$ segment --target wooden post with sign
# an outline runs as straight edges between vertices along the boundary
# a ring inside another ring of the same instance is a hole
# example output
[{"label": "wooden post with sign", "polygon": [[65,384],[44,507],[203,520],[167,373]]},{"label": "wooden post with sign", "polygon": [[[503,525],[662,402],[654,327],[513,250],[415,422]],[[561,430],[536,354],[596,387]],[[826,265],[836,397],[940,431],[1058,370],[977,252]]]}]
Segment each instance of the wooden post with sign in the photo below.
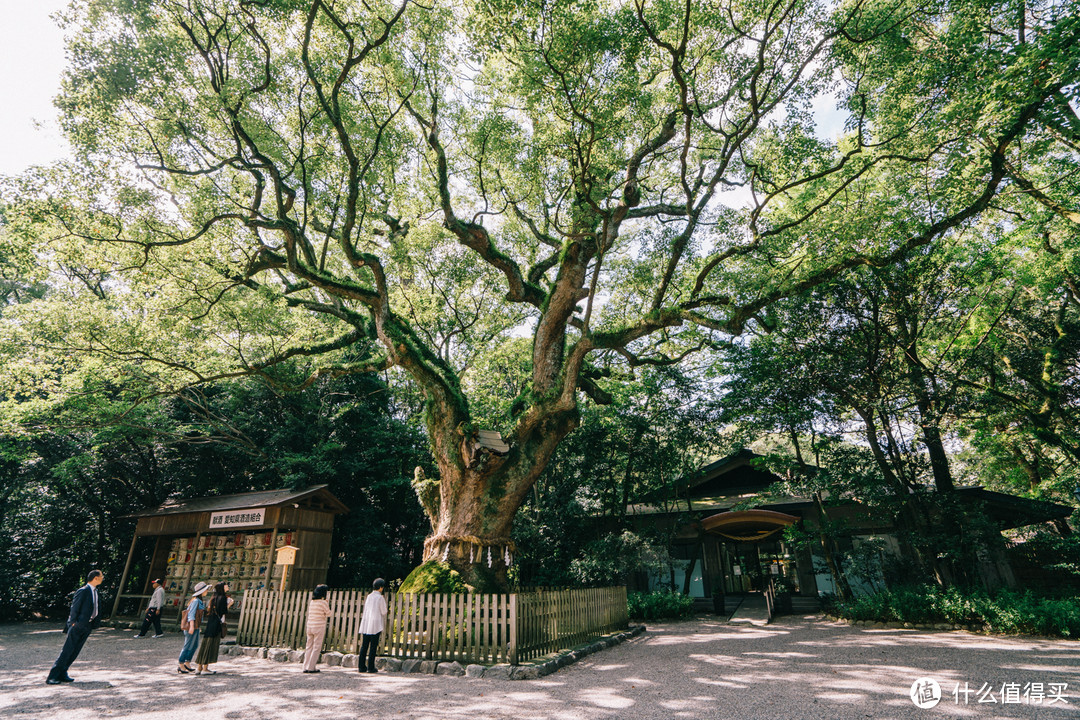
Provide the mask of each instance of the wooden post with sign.
[{"label": "wooden post with sign", "polygon": [[283,565],[281,584],[279,592],[284,592],[287,586],[288,569],[295,564],[296,559],[297,547],[290,545],[286,545],[277,549],[276,565]]},{"label": "wooden post with sign", "polygon": [[275,564],[282,566],[282,576],[278,594],[277,610],[274,614],[273,625],[271,633],[271,637],[276,640],[281,620],[284,614],[284,593],[287,581],[289,568],[295,564],[298,547],[290,545],[285,545],[276,549],[276,557]]}]

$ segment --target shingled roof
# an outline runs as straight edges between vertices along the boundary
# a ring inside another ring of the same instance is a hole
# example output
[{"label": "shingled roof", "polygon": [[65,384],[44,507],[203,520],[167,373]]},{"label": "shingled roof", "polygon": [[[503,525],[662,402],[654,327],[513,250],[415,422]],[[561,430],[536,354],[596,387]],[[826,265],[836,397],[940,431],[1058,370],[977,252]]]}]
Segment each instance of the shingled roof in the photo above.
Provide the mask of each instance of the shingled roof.
[{"label": "shingled roof", "polygon": [[156,508],[145,509],[125,516],[130,518],[203,512],[214,512],[276,506],[290,504],[302,504],[309,507],[323,506],[320,509],[337,514],[348,512],[350,510],[328,490],[328,485],[322,484],[300,490],[282,489],[196,498],[171,500]]}]

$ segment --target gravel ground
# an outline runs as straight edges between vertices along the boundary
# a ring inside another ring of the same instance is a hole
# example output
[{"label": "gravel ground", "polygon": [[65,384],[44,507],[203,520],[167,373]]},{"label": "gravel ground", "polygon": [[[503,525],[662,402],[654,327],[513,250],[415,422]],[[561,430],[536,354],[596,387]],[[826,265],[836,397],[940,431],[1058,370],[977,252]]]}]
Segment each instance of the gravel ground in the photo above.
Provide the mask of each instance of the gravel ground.
[{"label": "gravel ground", "polygon": [[[53,720],[95,718],[185,719],[200,715],[217,720],[342,719],[369,716],[415,720],[579,720],[687,718],[804,718],[816,720],[866,718],[1080,718],[1080,642],[1023,637],[987,637],[960,631],[941,632],[858,628],[812,616],[782,618],[765,628],[733,627],[706,618],[651,625],[644,635],[595,654],[538,681],[510,681],[386,673],[370,675],[329,667],[316,675],[302,675],[300,665],[224,655],[214,676],[177,675],[175,659],[183,642],[175,633],[161,639],[131,640],[132,631],[95,630],[71,671],[75,684],[47,687],[44,678],[64,639],[53,624],[0,625],[0,718]],[[908,695],[914,680],[928,676],[941,684],[943,699],[934,709],[918,709]],[[1043,683],[1044,703],[1002,695],[1002,684]],[[1050,703],[1050,684],[1066,684],[1062,701]],[[972,690],[967,703],[952,694],[957,683]],[[993,694],[977,700],[985,682]]]}]

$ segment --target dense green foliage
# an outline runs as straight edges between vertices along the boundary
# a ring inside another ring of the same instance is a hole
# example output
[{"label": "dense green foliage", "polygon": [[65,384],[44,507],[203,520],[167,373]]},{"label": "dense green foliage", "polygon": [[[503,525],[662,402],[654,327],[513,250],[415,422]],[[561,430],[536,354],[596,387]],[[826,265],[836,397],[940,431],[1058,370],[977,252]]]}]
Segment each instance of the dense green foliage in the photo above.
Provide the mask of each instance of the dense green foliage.
[{"label": "dense green foliage", "polygon": [[1071,592],[1080,599],[1080,533],[1075,532],[1063,535],[1055,528],[1044,526],[1027,530],[1022,541],[1010,547],[1009,554],[1015,566],[1020,568],[1020,582],[1022,587],[1031,587],[1041,592]]},{"label": "dense green foliage", "polygon": [[[303,390],[391,369],[417,399],[430,452],[421,499],[430,529],[425,559],[441,550],[470,583],[505,585],[505,566],[487,574],[466,559],[472,543],[522,546],[520,574],[542,581],[603,581],[618,570],[619,541],[589,545],[584,519],[600,517],[621,538],[626,505],[664,487],[722,444],[708,433],[718,416],[698,391],[665,407],[677,383],[642,371],[720,358],[714,377],[725,386],[723,421],[749,436],[780,435],[798,461],[835,469],[805,483],[871,499],[902,498],[913,556],[944,581],[971,582],[948,549],[986,532],[938,501],[960,481],[1005,479],[1034,496],[1063,500],[1078,475],[1078,294],[1080,18],[1057,0],[961,0],[725,1],[445,2],[79,0],[66,15],[69,65],[58,104],[74,159],[4,183],[0,200],[0,410],[9,476],[45,479],[13,483],[4,497],[40,497],[45,527],[85,506],[95,525],[75,539],[105,553],[119,496],[155,499],[198,487],[196,467],[213,467],[220,486],[249,487],[365,477],[349,457],[368,419],[329,402],[319,421],[222,433],[257,461],[187,452],[115,492],[106,465],[154,464],[146,449],[205,398],[246,417],[248,385],[230,407],[219,383],[250,375],[277,389]],[[418,524],[358,524],[349,558],[370,550],[407,558]],[[379,502],[391,502],[409,476],[391,434],[369,438],[389,447],[391,486],[357,480]],[[497,429],[510,444],[505,456],[468,448],[480,429]],[[868,450],[843,474],[848,431]],[[127,417],[153,430],[144,437],[109,434]],[[842,120],[823,128],[814,111],[824,107]],[[27,545],[51,558],[48,542]],[[291,405],[281,395],[266,414]]]},{"label": "dense green foliage", "polygon": [[651,620],[674,619],[689,617],[693,614],[693,599],[681,593],[672,591],[656,591],[647,593],[630,593],[627,598],[629,617],[633,620]]},{"label": "dense green foliage", "polygon": [[958,624],[1001,633],[1021,633],[1075,638],[1080,636],[1080,606],[1074,596],[1041,596],[1029,591],[1001,591],[993,594],[927,585],[897,587],[844,601],[835,600],[825,608],[828,612],[847,619],[883,622],[938,623]]},{"label": "dense green foliage", "polygon": [[[168,499],[325,484],[351,511],[336,518],[328,582],[337,587],[367,587],[374,577],[403,578],[419,560],[418,548],[428,527],[409,484],[412,468],[425,457],[423,439],[414,426],[404,422],[385,384],[372,375],[321,382],[301,393],[280,393],[259,382],[231,382],[142,405],[136,411],[110,417],[113,406],[69,407],[86,425],[49,429],[4,439],[0,479],[0,539],[0,600],[7,616],[58,612],[90,568],[99,566],[108,575],[103,590],[110,597],[117,589],[135,523],[126,514],[159,505]],[[139,592],[145,580],[152,544],[138,549],[128,591]]]}]

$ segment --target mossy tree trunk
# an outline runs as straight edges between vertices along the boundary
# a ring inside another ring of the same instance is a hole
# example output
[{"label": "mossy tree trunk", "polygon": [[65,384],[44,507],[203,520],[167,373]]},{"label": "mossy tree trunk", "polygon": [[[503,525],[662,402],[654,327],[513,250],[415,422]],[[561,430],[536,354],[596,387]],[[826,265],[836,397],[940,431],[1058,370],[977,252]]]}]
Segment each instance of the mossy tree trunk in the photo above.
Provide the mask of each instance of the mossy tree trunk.
[{"label": "mossy tree trunk", "polygon": [[511,538],[512,524],[517,511],[561,440],[578,424],[577,411],[575,407],[564,411],[552,413],[539,428],[534,429],[525,437],[514,436],[510,452],[503,456],[483,452],[472,464],[463,449],[464,427],[441,428],[436,457],[439,479],[414,483],[431,522],[432,532],[425,542],[423,560],[445,562],[460,574],[465,584],[479,592],[503,591],[507,586],[507,572],[514,561],[516,549]]}]

